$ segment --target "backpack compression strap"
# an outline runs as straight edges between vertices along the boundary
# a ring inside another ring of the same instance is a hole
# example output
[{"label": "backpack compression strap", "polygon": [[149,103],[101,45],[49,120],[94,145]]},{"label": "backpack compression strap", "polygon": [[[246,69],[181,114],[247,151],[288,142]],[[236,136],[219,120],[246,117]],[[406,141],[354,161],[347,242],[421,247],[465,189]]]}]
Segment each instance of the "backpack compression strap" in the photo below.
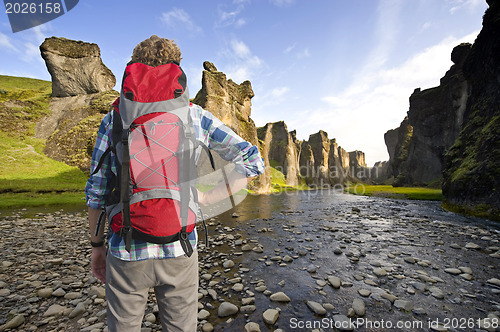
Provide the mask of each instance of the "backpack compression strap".
[{"label": "backpack compression strap", "polygon": [[[226,172],[225,171],[224,167],[222,167],[221,170],[222,171],[226,186],[230,200],[231,204],[233,208],[236,206],[232,194]],[[205,144],[201,143],[199,143],[199,144],[207,154],[209,158],[210,163],[213,170],[215,171],[215,165],[213,157],[209,149]]]},{"label": "backpack compression strap", "polygon": [[182,225],[181,231],[179,235],[181,247],[189,258],[193,253],[193,249],[188,238],[187,227],[188,224],[189,204],[191,192],[191,186],[190,182],[193,178],[194,160],[192,157],[194,156],[194,150],[191,145],[194,138],[194,133],[191,126],[184,126],[182,136],[183,147],[181,152],[182,154],[182,165],[179,174],[181,182],[180,187],[181,192],[180,207],[180,214]]},{"label": "backpack compression strap", "polygon": [[132,229],[130,211],[129,183],[130,161],[130,155],[128,141],[128,129],[122,131],[122,140],[123,150],[122,163],[121,182],[120,199],[121,203],[123,226],[124,226],[121,231],[121,235],[124,239],[126,251],[130,253],[131,249],[132,235]]}]

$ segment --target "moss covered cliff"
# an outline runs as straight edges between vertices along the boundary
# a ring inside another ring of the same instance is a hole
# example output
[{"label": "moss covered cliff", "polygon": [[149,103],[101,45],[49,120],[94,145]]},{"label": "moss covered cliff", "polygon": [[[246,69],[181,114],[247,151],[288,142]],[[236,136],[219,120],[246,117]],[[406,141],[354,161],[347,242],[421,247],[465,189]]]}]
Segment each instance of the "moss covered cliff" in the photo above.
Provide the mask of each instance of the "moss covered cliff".
[{"label": "moss covered cliff", "polygon": [[446,155],[443,188],[447,206],[452,209],[481,215],[500,220],[500,56],[500,3],[496,1],[488,1],[490,6],[483,17],[483,27],[474,44],[464,64],[464,74],[471,87],[463,120],[464,126],[458,138]]}]

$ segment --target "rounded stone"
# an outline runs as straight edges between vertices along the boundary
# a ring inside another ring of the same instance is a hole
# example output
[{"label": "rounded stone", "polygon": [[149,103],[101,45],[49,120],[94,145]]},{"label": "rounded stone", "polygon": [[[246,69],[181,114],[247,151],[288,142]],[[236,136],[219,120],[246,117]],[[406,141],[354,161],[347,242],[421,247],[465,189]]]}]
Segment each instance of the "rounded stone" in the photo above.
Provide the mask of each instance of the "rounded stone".
[{"label": "rounded stone", "polygon": [[227,302],[222,302],[218,309],[218,316],[221,317],[225,317],[230,316],[236,314],[239,310],[239,308],[235,305],[231,303]]},{"label": "rounded stone", "polygon": [[365,315],[366,311],[365,304],[363,300],[359,299],[354,299],[352,305],[352,307],[357,316],[361,317]]},{"label": "rounded stone", "polygon": [[365,297],[369,297],[371,295],[371,291],[364,289],[359,289],[358,292],[361,296]]},{"label": "rounded stone", "polygon": [[210,323],[205,323],[202,328],[202,331],[205,332],[212,332],[214,329],[213,325]]},{"label": "rounded stone", "polygon": [[275,293],[270,296],[270,300],[276,302],[289,302],[291,301],[289,297],[283,292],[278,292],[276,293]]},{"label": "rounded stone", "polygon": [[55,291],[51,288],[43,288],[37,291],[37,296],[41,297],[42,298],[47,298],[51,297],[54,292]]},{"label": "rounded stone", "polygon": [[145,319],[146,322],[155,323],[156,321],[156,317],[154,313],[150,313],[146,315],[144,319]]},{"label": "rounded stone", "polygon": [[259,324],[258,324],[254,322],[250,322],[246,324],[244,328],[245,328],[245,332],[259,332],[261,331],[260,328]]},{"label": "rounded stone", "polygon": [[320,304],[316,302],[312,301],[307,301],[306,303],[307,305],[315,314],[320,315],[325,315],[326,313],[326,309]]},{"label": "rounded stone", "polygon": [[385,269],[381,268],[375,268],[374,267],[373,272],[377,277],[383,277],[387,275],[387,271]]},{"label": "rounded stone", "polygon": [[20,326],[25,322],[25,318],[24,315],[17,315],[14,317],[4,325],[2,326],[1,326],[0,330],[14,329]]},{"label": "rounded stone", "polygon": [[225,262],[224,260],[223,267],[226,268],[230,268],[234,266],[236,264],[231,260],[226,260]]},{"label": "rounded stone", "polygon": [[328,280],[332,287],[336,288],[334,289],[339,289],[341,285],[341,279],[337,277],[333,276],[329,276],[328,279]]},{"label": "rounded stone", "polygon": [[266,324],[268,324],[272,325],[276,322],[279,317],[279,311],[275,309],[267,309],[263,314],[263,319]]}]

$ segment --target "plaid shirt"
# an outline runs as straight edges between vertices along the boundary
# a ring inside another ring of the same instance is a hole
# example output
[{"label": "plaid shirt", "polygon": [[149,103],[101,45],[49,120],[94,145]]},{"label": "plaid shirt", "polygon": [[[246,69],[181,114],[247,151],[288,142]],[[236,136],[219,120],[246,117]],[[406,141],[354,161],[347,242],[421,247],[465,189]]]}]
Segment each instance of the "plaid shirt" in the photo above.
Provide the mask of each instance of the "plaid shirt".
[{"label": "plaid shirt", "polygon": [[[213,115],[199,106],[191,103],[190,112],[194,126],[196,138],[212,150],[218,153],[223,159],[233,161],[236,171],[250,177],[262,174],[264,170],[264,163],[257,147],[252,145],[245,141]],[[177,257],[184,254],[179,241],[164,245],[145,242],[133,239],[130,254],[126,251],[123,239],[117,234],[113,234],[109,241],[109,252],[114,256],[122,260],[133,261],[155,258],[166,258]],[[111,180],[117,173],[117,165],[115,153],[111,152],[104,161],[100,170],[95,174],[90,176],[85,189],[87,204],[90,208],[97,209],[104,207],[106,198],[112,188]],[[113,115],[111,111],[103,119],[99,129],[91,163],[91,173],[93,172],[102,156],[111,143],[111,136],[113,121]],[[194,249],[197,242],[197,235],[195,230],[188,236]]]}]

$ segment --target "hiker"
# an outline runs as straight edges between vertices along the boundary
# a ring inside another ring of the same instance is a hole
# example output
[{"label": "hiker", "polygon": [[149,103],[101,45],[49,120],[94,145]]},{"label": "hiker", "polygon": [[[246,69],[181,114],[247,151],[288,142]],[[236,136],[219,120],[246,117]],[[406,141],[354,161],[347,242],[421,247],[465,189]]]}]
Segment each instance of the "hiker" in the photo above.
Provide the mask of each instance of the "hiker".
[{"label": "hiker", "polygon": [[[189,103],[183,72],[174,83],[165,81],[171,76],[159,74],[152,80],[138,80],[151,72],[160,73],[167,71],[180,74],[181,51],[173,41],[152,35],[134,48],[131,60],[126,69],[121,95],[114,104],[114,109],[105,115],[101,123],[92,157],[91,174],[85,189],[88,208],[92,251],[91,258],[92,271],[96,278],[106,283],[108,331],[140,331],[150,288],[154,288],[162,326],[164,331],[195,331],[197,327],[198,297],[198,272],[197,235],[192,219],[193,211],[185,212],[186,219],[191,220],[193,231],[189,232],[183,220],[181,231],[169,237],[155,236],[155,234],[143,234],[135,228],[126,227],[128,222],[134,227],[134,222],[141,222],[141,217],[130,217],[127,208],[137,214],[136,206],[127,201],[129,192],[136,192],[140,182],[146,182],[157,176],[164,177],[167,184],[173,176],[161,173],[160,167],[147,165],[146,159],[137,161],[120,150],[128,150],[128,141],[119,148],[120,140],[116,138],[116,128],[127,125],[124,113],[130,102],[139,97],[137,91],[153,96],[164,94],[170,88],[175,95],[175,100],[186,100],[186,113],[192,121],[190,127],[183,121],[184,130],[194,129],[193,146],[204,145],[235,165],[233,169],[226,177],[227,182],[222,181],[205,194],[192,188],[188,190],[187,199],[182,200],[185,191],[179,190],[181,198],[176,201],[163,198],[156,200],[179,206],[181,217],[184,209],[197,193],[199,205],[210,205],[245,187],[251,179],[264,171],[264,164],[257,147],[245,141],[210,113],[199,106]],[[141,126],[132,122],[128,130],[144,135],[148,140],[143,150],[150,149],[150,158],[169,142],[158,141],[174,130],[170,128],[162,135],[164,120],[143,125],[142,131],[137,129]],[[114,201],[119,213],[113,214],[108,210],[117,210],[108,204],[120,183],[130,184],[127,176],[136,176],[134,186],[120,191],[120,199]],[[170,218],[181,218],[161,208],[154,220],[159,225]],[[101,213],[106,206],[107,212],[106,220],[109,225],[107,247],[104,240],[105,227]],[[151,172],[138,181],[138,167]],[[158,208],[147,205],[143,213],[154,212]],[[161,243],[165,238],[176,238],[175,242]],[[159,240],[159,244],[137,238]],[[142,198],[144,205],[151,203],[147,198]],[[183,153],[172,153],[174,159]],[[179,177],[184,167],[178,165],[179,171]],[[169,166],[162,158],[162,167]],[[156,192],[166,192],[165,188]],[[192,165],[195,159],[189,159]],[[130,168],[125,166],[130,161]]]}]

